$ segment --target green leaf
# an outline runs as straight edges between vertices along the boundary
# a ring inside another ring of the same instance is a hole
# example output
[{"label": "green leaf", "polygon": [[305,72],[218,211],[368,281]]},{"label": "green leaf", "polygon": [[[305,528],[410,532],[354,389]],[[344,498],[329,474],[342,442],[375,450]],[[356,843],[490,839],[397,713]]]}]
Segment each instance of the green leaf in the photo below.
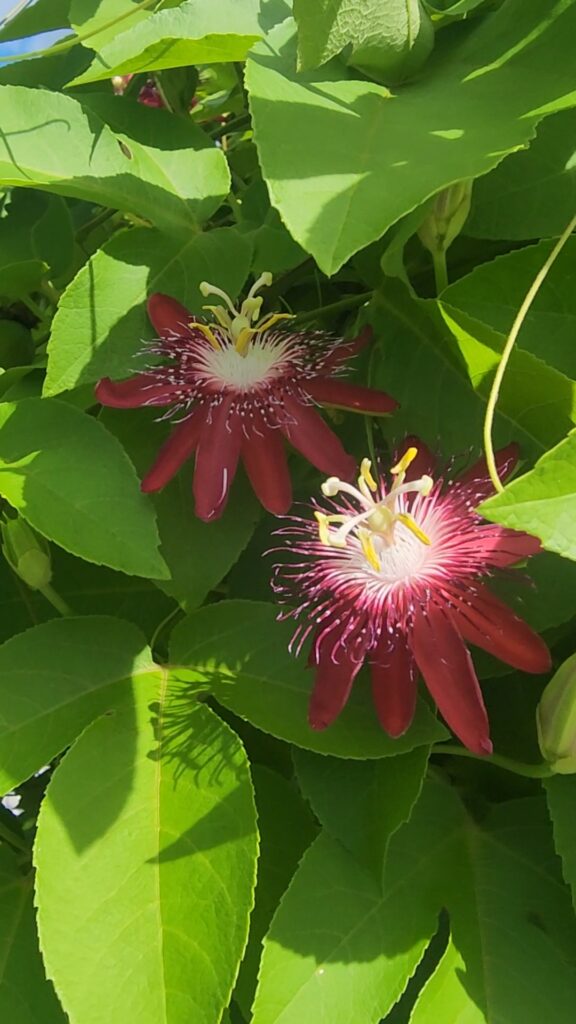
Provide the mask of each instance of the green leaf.
[{"label": "green leaf", "polygon": [[[418,1024],[443,1020],[537,1024],[546,1018],[562,1024],[571,1022],[576,988],[576,926],[568,892],[561,879],[543,803],[539,798],[501,803],[479,822],[468,814],[454,789],[432,779],[427,782],[408,822],[395,832],[388,845],[381,887],[335,840],[322,835],[306,854],[278,910],[265,943],[253,1024],[294,1024],[305,1019],[322,1024],[348,1024],[359,1019],[365,1024],[377,1024],[403,991],[434,930],[440,909],[449,908],[452,945],[417,1012]],[[434,985],[441,990],[446,1003],[433,1003]],[[455,1007],[463,1016],[448,1017],[448,1007]]]},{"label": "green leaf", "polygon": [[353,762],[331,757],[322,757],[307,751],[297,750],[294,755],[296,772],[303,792],[310,802],[315,814],[332,837],[337,840],[362,864],[380,876],[384,857],[391,837],[408,819],[419,796],[428,765],[429,749],[423,746],[398,756],[370,761]]},{"label": "green leaf", "polygon": [[326,63],[329,59],[348,47],[346,62],[381,81],[396,80],[415,70],[429,54],[433,44],[434,35],[428,16],[418,0],[390,0],[384,5],[374,4],[373,0],[322,0],[311,4],[303,0],[294,0],[294,15],[298,25],[298,43],[299,67],[304,70]]},{"label": "green leaf", "polygon": [[317,1024],[377,1024],[399,998],[436,930],[441,896],[438,889],[460,823],[456,798],[445,800],[440,788],[426,787],[409,823],[393,836],[388,846],[384,885],[335,840],[324,832],[306,853],[278,909],[265,942],[252,1024],[299,1024],[303,1021],[313,1021]]},{"label": "green leaf", "polygon": [[215,5],[211,0],[188,0],[177,8],[159,11],[136,26],[117,35],[100,48],[97,38],[90,41],[99,51],[89,69],[69,83],[75,85],[102,80],[118,75],[207,63],[241,61],[255,41],[263,35],[257,18],[259,5],[256,0],[220,0]]},{"label": "green leaf", "polygon": [[576,112],[568,110],[547,118],[539,124],[535,138],[526,150],[509,156],[489,174],[475,182],[472,195],[472,207],[465,229],[466,234],[481,238],[500,238],[523,240],[560,235],[573,215],[576,204],[576,179],[574,173],[574,163],[576,155]]},{"label": "green leaf", "polygon": [[289,623],[276,621],[278,611],[274,606],[258,602],[233,600],[202,608],[177,625],[171,637],[171,660],[178,677],[208,688],[220,703],[264,731],[303,748],[339,757],[366,758],[391,756],[430,743],[446,734],[444,728],[421,702],[414,723],[408,732],[398,739],[391,739],[380,728],[368,696],[359,680],[344,712],[330,728],[321,732],[312,730],[307,723],[307,706],[313,683],[312,673],[306,668],[304,659],[292,657],[287,649],[294,629]]},{"label": "green leaf", "polygon": [[158,538],[152,506],[140,491],[134,469],[119,444],[100,423],[67,403],[30,398],[17,403],[0,404],[0,493],[42,534],[70,552],[88,560],[132,574],[156,578],[166,578],[168,570],[157,550]]},{"label": "green leaf", "polygon": [[68,14],[71,0],[37,0],[32,6],[28,5],[22,9],[0,29],[0,43],[58,29],[69,27]]},{"label": "green leaf", "polygon": [[[447,903],[451,917],[452,940],[436,973],[431,977],[417,1004],[410,1024],[432,1024],[438,1020],[438,1000],[447,1019],[475,1024],[504,1021],[508,1024],[536,1024],[546,1018],[558,1024],[570,1024],[576,992],[576,926],[567,888],[562,885],[558,860],[554,855],[546,812],[540,798],[506,802],[495,807],[480,825],[465,816],[462,821],[461,846],[454,849],[446,868]],[[519,942],[510,942],[511,935],[521,937]]]},{"label": "green leaf", "polygon": [[14,854],[4,845],[0,845],[0,903],[2,910],[0,917],[0,1013],[3,1019],[14,1024],[65,1024],[65,1017],[58,1003],[51,985],[46,980],[38,946],[33,901],[33,887],[31,873],[24,874]]},{"label": "green leaf", "polygon": [[573,904],[576,910],[576,818],[574,814],[576,795],[576,778],[572,775],[556,775],[544,781],[549,813],[552,820],[555,846],[557,852],[562,860],[563,876],[571,888]]},{"label": "green leaf", "polygon": [[24,781],[65,749],[93,719],[117,704],[118,685],[153,669],[151,655],[140,632],[131,624],[109,617],[92,615],[82,618],[58,619],[45,623],[13,637],[0,647],[0,702],[3,710],[0,725],[0,789],[3,794]]},{"label": "green leaf", "polygon": [[134,213],[183,238],[198,230],[199,223],[217,209],[229,189],[229,176],[223,151],[203,144],[198,150],[198,128],[179,122],[174,138],[170,128],[176,119],[166,111],[139,110],[135,116],[136,129],[146,120],[155,125],[158,134],[154,146],[117,136],[92,112],[70,97],[42,90],[6,86],[0,90],[0,118],[4,126],[0,151],[0,183],[12,186],[36,186],[60,194],[87,200]]},{"label": "green leaf", "polygon": [[134,356],[143,349],[143,339],[153,337],[153,329],[146,314],[145,301],[148,294],[156,291],[165,292],[180,300],[193,312],[200,313],[205,300],[199,292],[200,281],[207,280],[223,288],[234,297],[242,286],[250,267],[251,243],[232,228],[224,228],[193,236],[181,242],[153,230],[142,228],[120,233],[95,254],[86,266],[81,269],[61,298],[53,323],[48,350],[48,369],[44,392],[48,397],[75,387],[80,383],[95,382],[103,376],[124,377],[135,371]]},{"label": "green leaf", "polygon": [[234,998],[248,1020],[256,987],[263,940],[278,904],[288,886],[303,853],[316,836],[318,830],[310,811],[294,785],[275,772],[261,765],[254,765],[252,771],[260,836],[260,850],[255,905],[251,917],[249,941],[242,963],[235,989]]},{"label": "green leaf", "polygon": [[[447,288],[442,295],[442,304],[462,311],[505,335],[509,333],[520,306],[531,284],[549,256],[553,242],[543,241],[537,245],[514,251],[478,267],[468,275]],[[576,238],[570,238],[540,288],[527,314],[518,337],[516,349],[529,352],[572,379],[576,379],[576,354],[573,341],[576,328],[576,298],[573,287],[574,266],[576,258]]]},{"label": "green leaf", "polygon": [[[121,1024],[137,1020],[143,1024],[215,1024],[227,1004],[246,940],[254,887],[257,846],[255,809],[246,756],[237,737],[209,708],[180,699],[161,681],[143,677],[134,688],[134,703],[90,726],[55,771],[40,813],[35,850],[37,899],[40,939],[47,970],[70,1017],[85,1024]],[[109,810],[111,788],[123,795],[123,806],[111,822]]]},{"label": "green leaf", "polygon": [[[576,422],[576,383],[529,352],[516,348],[512,353],[498,399],[498,413],[520,429],[531,439],[533,451],[542,451],[561,440]],[[496,370],[500,363],[506,337],[465,313],[451,308],[442,298],[439,307],[443,318],[455,339],[466,364],[467,372],[476,391],[487,403]]]},{"label": "green leaf", "polygon": [[[85,44],[91,48],[98,50],[110,40],[116,38],[120,33],[129,32],[139,23],[152,16],[152,12],[149,8],[142,11],[141,5],[130,0],[69,0],[70,12],[70,23],[76,32],[83,36],[90,34]],[[98,31],[98,27],[109,24],[108,28]]]},{"label": "green leaf", "polygon": [[[221,582],[249,542],[260,514],[260,509],[246,481],[242,480],[234,484],[226,513],[217,522],[206,524],[195,517],[192,490],[193,465],[191,460],[161,492],[150,496],[156,511],[160,542],[160,552],[170,570],[170,579],[159,583],[164,592],[175,598],[187,611],[191,611],[202,603],[210,591]],[[116,411],[105,409],[100,420],[120,441],[141,476],[150,468],[160,447],[173,427],[169,424],[156,422],[158,413],[147,410]]]},{"label": "green leaf", "polygon": [[74,256],[74,239],[71,217],[65,202],[59,197],[27,188],[26,192],[16,192],[11,195],[7,215],[0,220],[0,293],[10,295],[16,294],[7,279],[8,267],[13,275],[20,267],[26,273],[26,267],[30,268],[29,280],[20,284],[20,294],[26,294],[36,289],[49,266],[52,278],[57,281],[70,270]]},{"label": "green leaf", "polygon": [[570,0],[543,10],[540,0],[509,0],[479,23],[464,26],[440,61],[431,62],[428,70],[392,98],[386,89],[371,82],[343,79],[338,65],[304,75],[296,73],[295,40],[290,22],[280,27],[253,51],[247,65],[246,80],[262,169],[273,203],[293,237],[308,251],[327,274],[334,273],[351,255],[385,233],[388,227],[431,195],[458,180],[484,174],[530,138],[540,117],[574,103],[570,41],[576,29],[576,5]]},{"label": "green leaf", "polygon": [[567,438],[542,457],[531,471],[508,484],[502,492],[488,499],[479,509],[487,519],[515,529],[523,530],[540,538],[544,547],[565,557],[576,560],[576,431],[573,431]]}]

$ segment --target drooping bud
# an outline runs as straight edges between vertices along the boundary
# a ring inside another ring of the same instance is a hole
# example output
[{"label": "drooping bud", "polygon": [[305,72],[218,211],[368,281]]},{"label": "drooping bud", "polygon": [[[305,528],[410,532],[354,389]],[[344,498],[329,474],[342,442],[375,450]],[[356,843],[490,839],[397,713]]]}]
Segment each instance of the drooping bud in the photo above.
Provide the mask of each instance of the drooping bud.
[{"label": "drooping bud", "polygon": [[2,550],[6,560],[16,574],[33,590],[41,590],[49,585],[52,577],[50,550],[46,541],[41,537],[20,517],[5,521],[1,524],[2,544]]},{"label": "drooping bud", "polygon": [[446,251],[461,231],[470,211],[472,186],[470,181],[462,181],[442,190],[435,198],[432,208],[418,231],[420,239],[425,247],[433,254],[442,253]]},{"label": "drooping bud", "polygon": [[545,688],[538,706],[536,715],[539,744],[543,756],[555,773],[564,774],[576,773],[576,653],[563,663]]}]

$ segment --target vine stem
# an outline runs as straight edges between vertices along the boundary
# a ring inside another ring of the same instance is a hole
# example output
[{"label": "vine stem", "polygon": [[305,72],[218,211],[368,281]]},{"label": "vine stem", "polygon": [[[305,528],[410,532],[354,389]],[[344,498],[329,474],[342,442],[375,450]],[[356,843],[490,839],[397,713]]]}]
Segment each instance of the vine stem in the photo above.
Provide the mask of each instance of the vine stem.
[{"label": "vine stem", "polygon": [[307,311],[304,311],[293,319],[297,322],[313,320],[317,315],[334,313],[361,305],[373,296],[373,292],[369,291],[345,298],[336,302]]},{"label": "vine stem", "polygon": [[37,589],[45,598],[63,617],[70,616],[74,614],[71,608],[64,600],[54,589],[49,583],[44,586]]},{"label": "vine stem", "polygon": [[443,248],[442,250],[433,252],[433,265],[435,281],[436,293],[439,295],[449,284],[448,278],[446,256],[446,252]]},{"label": "vine stem", "polygon": [[498,364],[490,392],[486,409],[483,434],[485,456],[490,477],[496,492],[502,492],[504,488],[500,479],[496,464],[492,436],[495,412],[504,375],[518,335],[531,306],[541,286],[554,263],[576,226],[576,214],[571,220],[560,237],[533,281],[520,307],[511,329]]},{"label": "vine stem", "polygon": [[527,764],[502,755],[479,756],[465,748],[452,744],[439,744],[433,746],[431,752],[435,754],[447,754],[471,759],[496,766],[521,776],[531,778],[545,778],[552,777],[554,773],[548,764],[543,762],[539,764]]},{"label": "vine stem", "polygon": [[84,34],[80,33],[74,34],[72,38],[64,40],[51,47],[29,52],[25,54],[18,54],[3,57],[3,62],[12,62],[32,58],[55,55],[66,52],[78,44],[110,28],[131,17],[137,12],[154,6],[157,0],[141,0],[141,2],[129,10],[109,21],[97,26]]}]

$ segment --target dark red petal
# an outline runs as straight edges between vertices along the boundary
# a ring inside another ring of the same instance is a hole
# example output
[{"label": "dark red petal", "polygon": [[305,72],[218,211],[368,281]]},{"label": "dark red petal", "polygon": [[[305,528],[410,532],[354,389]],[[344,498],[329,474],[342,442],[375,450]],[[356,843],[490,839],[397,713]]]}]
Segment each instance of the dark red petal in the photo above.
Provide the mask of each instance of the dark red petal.
[{"label": "dark red petal", "polygon": [[406,471],[406,482],[419,479],[425,475],[432,476],[435,470],[437,461],[435,456],[424,442],[414,435],[409,435],[403,440],[394,453],[394,457],[393,465],[397,464],[409,448],[416,448],[417,454],[412,462]]},{"label": "dark red petal", "polygon": [[449,615],[459,632],[467,641],[476,645],[513,667],[525,672],[539,674],[549,670],[551,663],[550,652],[541,637],[535,632],[505,604],[484,587],[478,584],[477,591],[468,603],[459,598],[457,610],[449,609]]},{"label": "dark red petal", "polygon": [[342,341],[330,354],[324,364],[324,372],[329,372],[347,362],[360,352],[372,339],[373,335],[372,327],[366,324],[355,338]]},{"label": "dark red petal", "polygon": [[352,384],[337,379],[320,377],[306,384],[306,389],[310,396],[318,403],[376,415],[382,415],[392,412],[398,407],[398,403],[384,392],[361,386]]},{"label": "dark red petal", "polygon": [[148,299],[147,308],[149,317],[156,331],[161,338],[170,338],[188,336],[190,332],[188,325],[193,318],[189,311],[180,303],[170,296],[160,293],[154,293]]},{"label": "dark red petal", "polygon": [[98,400],[102,405],[114,408],[134,408],[149,405],[163,405],[171,403],[175,398],[179,389],[175,385],[154,383],[154,377],[148,374],[139,374],[122,381],[113,381],[108,378],[101,379],[96,386],[95,393]]},{"label": "dark red petal", "polygon": [[242,438],[242,428],[236,416],[230,414],[233,397],[228,395],[218,406],[212,408],[202,425],[197,452],[193,487],[196,516],[205,521],[210,521],[219,517],[225,508],[230,487],[235,475],[239,458]]},{"label": "dark red petal", "polygon": [[316,730],[322,730],[330,725],[340,714],[347,702],[355,678],[358,673],[362,663],[352,659],[345,649],[338,647],[338,660],[334,660],[332,643],[323,643],[320,653],[316,673],[314,688],[310,699],[308,715],[309,724]]},{"label": "dark red petal", "polygon": [[283,433],[294,447],[313,465],[319,470],[324,473],[346,479],[352,478],[356,470],[356,460],[346,453],[339,439],[326,424],[318,413],[310,406],[304,405],[291,395],[287,395],[283,401],[287,419],[280,424]]},{"label": "dark red petal", "polygon": [[161,448],[154,463],[142,481],[141,490],[146,493],[158,491],[166,485],[174,476],[185,462],[193,453],[197,447],[201,428],[205,415],[204,411],[196,410],[192,415],[178,425]]},{"label": "dark red petal", "polygon": [[479,532],[479,541],[487,564],[503,568],[516,563],[539,553],[542,549],[539,539],[530,535],[503,527],[488,525],[478,526]]},{"label": "dark red petal", "polygon": [[[484,456],[458,477],[457,488],[468,485],[474,485],[474,489],[480,496],[479,501],[493,493],[494,487],[490,479],[485,456]],[[517,443],[513,442],[495,453],[495,461],[500,479],[504,480],[512,473],[518,461],[520,451]]]},{"label": "dark red petal", "polygon": [[492,746],[489,736],[489,723],[480,688],[470,655],[460,635],[444,611],[429,603],[425,612],[420,608],[416,608],[411,644],[414,655],[427,687],[446,722],[467,748],[479,755],[492,753]]},{"label": "dark red petal", "polygon": [[414,717],[417,693],[417,684],[414,660],[403,639],[384,635],[381,639],[374,653],[370,658],[372,689],[373,698],[379,720],[385,731],[391,736],[398,737],[408,729]]},{"label": "dark red petal", "polygon": [[283,515],[287,513],[292,503],[292,490],[284,443],[280,430],[267,428],[262,424],[259,433],[252,432],[249,438],[243,437],[241,453],[245,468],[253,488],[262,505],[270,512],[276,515]]}]

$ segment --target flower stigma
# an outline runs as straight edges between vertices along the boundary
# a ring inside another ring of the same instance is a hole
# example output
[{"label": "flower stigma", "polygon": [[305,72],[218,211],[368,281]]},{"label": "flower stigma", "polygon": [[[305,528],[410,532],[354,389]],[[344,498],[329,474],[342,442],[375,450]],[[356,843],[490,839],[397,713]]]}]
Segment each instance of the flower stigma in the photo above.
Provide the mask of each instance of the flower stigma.
[{"label": "flower stigma", "polygon": [[423,545],[430,546],[431,540],[418,524],[413,516],[403,508],[403,503],[398,500],[402,495],[415,494],[425,498],[430,495],[434,482],[427,473],[413,481],[405,482],[407,469],[417,456],[417,449],[411,446],[390,471],[393,477],[392,485],[387,493],[380,493],[371,471],[371,461],[365,457],[362,461],[356,486],[331,476],[321,485],[324,497],[333,498],[340,494],[349,495],[362,509],[357,514],[353,511],[334,514],[327,514],[319,510],[315,511],[320,542],[325,546],[346,549],[349,538],[355,538],[366,562],[377,572],[382,570],[381,554],[396,544],[395,528],[399,522],[415,536]]},{"label": "flower stigma", "polygon": [[[201,282],[199,288],[203,296],[215,295],[223,299],[225,305],[204,305],[204,309],[212,313],[221,329],[226,333],[237,352],[244,357],[247,353],[253,336],[270,328],[280,321],[294,318],[291,314],[279,313],[268,314],[259,318],[263,300],[257,293],[261,288],[270,286],[272,282],[272,273],[264,271],[254,283],[239,310],[235,307],[229,295],[220,288],[205,281]],[[194,327],[200,329],[214,348],[218,350],[222,347],[210,327],[194,321]]]}]

